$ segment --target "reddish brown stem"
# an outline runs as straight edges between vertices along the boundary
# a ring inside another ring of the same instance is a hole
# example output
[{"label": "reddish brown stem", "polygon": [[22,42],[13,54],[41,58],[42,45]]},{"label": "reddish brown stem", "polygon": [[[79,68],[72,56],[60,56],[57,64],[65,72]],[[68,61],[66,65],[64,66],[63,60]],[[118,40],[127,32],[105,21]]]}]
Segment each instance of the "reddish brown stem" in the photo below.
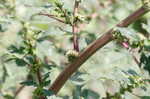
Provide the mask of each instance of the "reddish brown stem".
[{"label": "reddish brown stem", "polygon": [[73,44],[74,50],[78,51],[79,53],[79,46],[78,37],[77,33],[78,29],[75,25],[72,26],[73,34]]},{"label": "reddish brown stem", "polygon": [[72,63],[68,66],[67,65],[67,69],[66,67],[57,78],[50,88],[48,89],[54,91],[56,93],[57,95],[57,93],[64,84],[68,79],[81,65],[93,54],[100,48],[106,44],[110,41],[111,41],[113,37],[112,38],[112,34],[108,33],[113,31],[111,30],[105,35],[104,35],[100,38],[94,42],[90,45],[89,45],[87,49],[81,53],[80,54],[79,58],[78,58]]},{"label": "reddish brown stem", "polygon": [[78,11],[79,6],[79,2],[75,0],[74,9],[73,14],[74,18],[72,27],[73,37],[73,44],[74,50],[78,51],[79,53],[79,46],[78,37],[77,33],[79,32],[78,29],[79,31],[78,27],[78,23],[76,19],[76,18]]},{"label": "reddish brown stem", "polygon": [[[80,53],[79,57],[73,62],[63,70],[53,83],[49,89],[50,90],[52,90],[56,95],[58,92],[62,87],[71,75],[76,71],[77,71],[78,68],[91,56],[99,49],[101,48],[108,43],[113,40],[113,35],[111,34],[115,31],[112,29],[111,29],[107,32],[101,37],[96,40],[87,47],[84,51]],[[125,27],[127,26],[136,20],[143,15],[149,11],[146,10],[142,7],[136,11],[132,14],[126,18],[118,24],[115,26]]]},{"label": "reddish brown stem", "polygon": [[134,13],[130,15],[119,23],[119,24],[116,25],[119,27],[127,27],[129,25],[142,16],[146,13],[149,12],[145,9],[143,8],[145,7],[142,7],[140,8],[134,12]]}]

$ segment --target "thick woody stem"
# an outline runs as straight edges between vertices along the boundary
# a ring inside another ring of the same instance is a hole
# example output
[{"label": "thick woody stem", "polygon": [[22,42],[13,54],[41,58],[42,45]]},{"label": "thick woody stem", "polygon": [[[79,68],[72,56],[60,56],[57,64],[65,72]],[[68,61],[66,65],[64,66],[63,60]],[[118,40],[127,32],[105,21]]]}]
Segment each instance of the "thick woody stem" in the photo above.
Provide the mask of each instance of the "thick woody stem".
[{"label": "thick woody stem", "polygon": [[87,49],[80,53],[79,58],[78,58],[66,68],[62,71],[55,81],[49,89],[50,90],[54,91],[56,95],[57,93],[64,84],[72,74],[76,71],[77,71],[77,70],[86,60],[100,48],[102,47],[113,39],[113,37],[111,33],[114,31],[112,30],[108,31],[110,32],[106,32],[108,33],[102,36],[102,37],[98,39],[90,45],[89,45]]},{"label": "thick woody stem", "polygon": [[[111,29],[107,32],[101,37],[96,40],[87,47],[84,51],[80,53],[78,58],[76,59],[69,65],[63,70],[53,83],[49,89],[50,90],[52,90],[56,95],[58,92],[62,87],[71,75],[75,72],[76,72],[79,67],[90,57],[99,49],[101,48],[108,43],[113,40],[113,35],[114,29]],[[143,15],[149,11],[146,10],[142,7],[140,8],[122,21],[119,24],[115,25],[121,27],[126,27],[135,21]]]}]

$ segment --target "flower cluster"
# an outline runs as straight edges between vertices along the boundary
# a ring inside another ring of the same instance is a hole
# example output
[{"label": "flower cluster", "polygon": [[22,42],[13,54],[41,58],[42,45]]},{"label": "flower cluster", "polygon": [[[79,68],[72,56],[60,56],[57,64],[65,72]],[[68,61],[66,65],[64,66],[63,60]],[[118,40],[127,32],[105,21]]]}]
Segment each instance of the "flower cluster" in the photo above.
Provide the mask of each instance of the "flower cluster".
[{"label": "flower cluster", "polygon": [[143,6],[145,9],[150,10],[150,0],[142,0]]},{"label": "flower cluster", "polygon": [[69,62],[73,62],[75,58],[76,59],[79,55],[79,53],[77,51],[73,50],[68,50],[66,54],[67,57]]},{"label": "flower cluster", "polygon": [[129,39],[121,34],[121,32],[117,30],[116,29],[113,33],[113,36],[117,43],[121,44],[122,46],[128,49],[129,47]]}]

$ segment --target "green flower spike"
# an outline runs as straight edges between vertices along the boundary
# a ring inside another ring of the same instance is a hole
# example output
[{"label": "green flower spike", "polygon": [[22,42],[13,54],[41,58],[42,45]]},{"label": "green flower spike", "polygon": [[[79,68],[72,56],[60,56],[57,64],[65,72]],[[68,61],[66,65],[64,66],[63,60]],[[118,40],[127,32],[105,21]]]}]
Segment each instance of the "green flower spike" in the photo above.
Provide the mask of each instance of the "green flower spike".
[{"label": "green flower spike", "polygon": [[67,57],[69,62],[73,62],[79,55],[79,52],[78,52],[74,50],[68,50],[66,54]]},{"label": "green flower spike", "polygon": [[147,10],[150,10],[150,0],[142,0],[143,7]]},{"label": "green flower spike", "polygon": [[114,28],[113,37],[117,42],[121,42],[125,41],[125,38],[117,28],[118,27]]}]

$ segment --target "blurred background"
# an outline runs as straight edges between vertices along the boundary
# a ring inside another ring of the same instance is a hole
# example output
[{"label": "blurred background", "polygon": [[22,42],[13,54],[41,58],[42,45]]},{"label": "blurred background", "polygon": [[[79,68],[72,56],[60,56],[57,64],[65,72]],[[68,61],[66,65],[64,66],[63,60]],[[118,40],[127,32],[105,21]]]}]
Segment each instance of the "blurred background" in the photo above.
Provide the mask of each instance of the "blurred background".
[{"label": "blurred background", "polygon": [[[46,16],[37,15],[37,13],[43,12],[44,13],[51,13],[51,10],[53,10],[51,2],[54,0],[0,0],[0,64],[0,99],[13,99],[8,97],[10,97],[14,95],[18,88],[20,88],[20,82],[24,81],[28,75],[29,69],[25,66],[19,66],[16,62],[12,61],[6,63],[3,56],[5,53],[9,53],[8,48],[12,45],[19,45],[22,40],[19,34],[23,27],[22,22],[29,23],[35,28],[44,31],[44,33],[40,35],[46,40],[42,40],[37,43],[37,53],[39,57],[43,60],[47,60],[48,64],[52,64],[57,67],[50,69],[50,77],[52,83],[58,75],[67,64],[67,59],[65,53],[67,50],[72,49],[72,30],[71,26],[61,23],[57,21]],[[54,97],[51,99],[82,99],[80,98],[75,98],[74,94],[75,95],[79,95],[78,90],[83,90],[83,94],[88,94],[85,99],[101,99],[106,96],[106,91],[107,91],[113,94],[119,90],[119,82],[122,81],[127,80],[126,73],[133,73],[149,79],[149,74],[145,71],[140,69],[134,60],[132,54],[128,50],[124,48],[120,45],[115,42],[111,42],[98,51],[87,61],[82,65],[78,72],[74,74],[61,90],[58,95],[58,97]],[[109,29],[140,7],[142,6],[140,0],[83,0],[80,5],[79,12],[83,17],[87,17],[90,19],[86,22],[82,22],[80,25],[79,42],[80,50],[85,50],[86,46],[106,32]],[[149,34],[148,28],[150,28],[148,24],[150,24],[149,13],[148,13],[132,24],[128,28],[139,34],[139,38]],[[138,88],[134,89],[134,94],[126,93],[123,99],[150,99],[149,95],[150,91],[150,86],[146,86],[146,91]],[[34,87],[24,87],[21,92],[17,95],[17,99],[31,99]],[[59,0],[64,3],[64,8],[65,8],[72,12],[74,3],[74,0]],[[139,61],[140,56],[136,49],[134,54]],[[42,73],[48,72],[49,70],[45,69]],[[147,28],[142,28],[144,23]],[[146,98],[142,98],[139,96],[147,96]]]}]

